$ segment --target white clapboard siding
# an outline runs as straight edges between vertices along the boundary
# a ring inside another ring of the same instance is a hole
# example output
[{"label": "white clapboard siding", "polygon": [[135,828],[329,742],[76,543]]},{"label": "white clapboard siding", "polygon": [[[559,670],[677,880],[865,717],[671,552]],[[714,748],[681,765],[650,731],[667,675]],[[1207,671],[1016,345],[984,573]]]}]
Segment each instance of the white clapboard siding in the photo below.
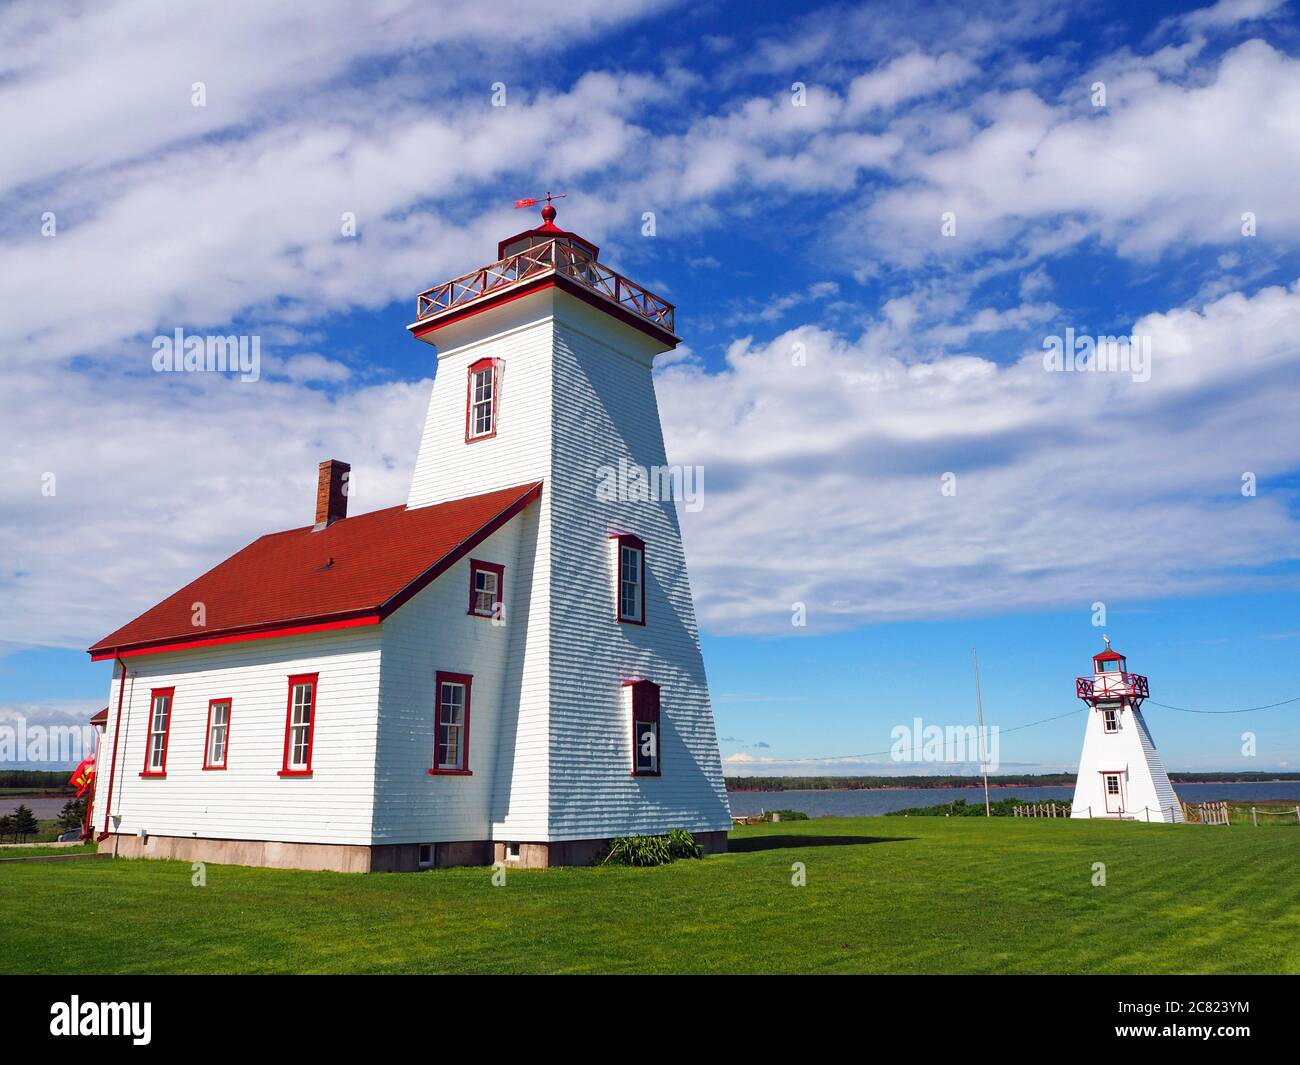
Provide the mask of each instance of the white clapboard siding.
[{"label": "white clapboard siding", "polygon": [[[497,800],[492,820],[494,838],[548,840],[595,838],[630,832],[660,832],[676,826],[702,831],[723,831],[731,824],[676,513],[671,503],[597,502],[596,469],[623,459],[646,466],[664,464],[664,448],[650,369],[657,345],[645,335],[560,291],[548,288],[440,331],[437,374],[409,502],[413,507],[532,480],[545,481],[537,511],[533,591],[524,638],[526,657],[517,735],[502,738],[502,751],[511,750],[512,776],[497,779],[509,801]],[[661,685],[663,777],[632,777],[631,727],[622,703],[622,681],[638,675]],[[609,533],[635,531],[648,545],[647,627],[620,625],[615,618],[613,556]],[[496,438],[465,444],[464,425],[468,365],[486,356],[499,359],[503,372]],[[544,733],[549,753],[541,756],[530,749]]]},{"label": "white clapboard siding", "polygon": [[1175,792],[1140,711],[1125,699],[1117,715],[1118,732],[1106,733],[1102,709],[1089,709],[1071,813],[1072,818],[1098,818],[1119,816],[1108,812],[1103,773],[1120,772],[1124,812],[1122,816],[1140,821],[1182,822],[1184,818]]},{"label": "white clapboard siding", "polygon": [[[530,652],[527,642],[534,585],[532,562],[536,552],[538,508],[534,503],[473,551],[471,558],[504,565],[504,626],[469,614],[470,558],[463,559],[384,622],[374,836],[376,844],[490,839],[503,834],[510,838],[543,839],[546,831],[546,656]],[[473,776],[430,775],[435,738],[436,674],[439,670],[472,675],[469,729],[469,766]]]},{"label": "white clapboard siding", "polygon": [[[354,844],[370,843],[374,796],[373,773],[380,671],[380,632],[377,627],[236,643],[198,650],[125,658],[128,671],[114,777],[111,813],[121,816],[120,832],[170,836]],[[282,778],[289,675],[319,672],[311,778]],[[142,778],[152,688],[175,687],[164,778]],[[209,699],[227,697],[232,701],[227,770],[203,770]],[[113,681],[98,786],[107,790],[116,728],[118,689]],[[106,796],[102,791],[96,798],[97,832],[103,830]]]},{"label": "white clapboard siding", "polygon": [[[682,827],[697,831],[723,831],[731,824],[676,509],[671,501],[601,501],[596,497],[600,466],[617,467],[620,459],[648,468],[667,464],[651,369],[653,349],[635,330],[567,296],[556,303],[559,314],[555,342],[555,425],[550,493],[553,518],[551,609],[551,839],[578,839]],[[660,684],[662,777],[633,777],[631,727],[622,699],[622,681],[639,676]],[[646,626],[619,624],[616,619],[616,558],[611,532],[630,532],[646,541]]]}]

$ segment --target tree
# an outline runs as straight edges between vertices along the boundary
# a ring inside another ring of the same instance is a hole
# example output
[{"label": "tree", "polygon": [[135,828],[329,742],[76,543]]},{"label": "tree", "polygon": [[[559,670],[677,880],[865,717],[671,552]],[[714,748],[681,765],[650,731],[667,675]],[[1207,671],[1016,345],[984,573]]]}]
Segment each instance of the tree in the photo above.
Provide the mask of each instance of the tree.
[{"label": "tree", "polygon": [[86,797],[69,799],[65,804],[57,820],[60,827],[65,830],[71,830],[80,828],[84,821],[86,810]]},{"label": "tree", "polygon": [[12,835],[17,840],[16,822],[13,815],[4,815],[0,817],[0,841]]},{"label": "tree", "polygon": [[20,805],[13,814],[15,836],[23,838],[38,833],[40,829],[39,823],[31,809],[25,805]]}]

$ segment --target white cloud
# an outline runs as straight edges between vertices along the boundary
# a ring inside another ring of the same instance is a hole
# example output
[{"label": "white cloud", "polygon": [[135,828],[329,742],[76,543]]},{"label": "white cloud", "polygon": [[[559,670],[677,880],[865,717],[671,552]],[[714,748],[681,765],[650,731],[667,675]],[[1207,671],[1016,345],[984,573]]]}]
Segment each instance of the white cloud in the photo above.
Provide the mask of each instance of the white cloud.
[{"label": "white cloud", "polygon": [[[705,507],[682,516],[702,624],[717,632],[789,632],[792,604],[805,603],[811,633],[883,620],[1052,608],[1283,581],[1251,576],[1262,565],[1300,555],[1300,529],[1288,489],[1269,480],[1285,476],[1300,456],[1300,425],[1291,414],[1300,399],[1300,283],[1143,317],[1131,329],[1152,338],[1153,366],[1146,384],[1111,373],[1046,373],[1037,347],[1007,366],[964,355],[919,356],[914,337],[883,320],[853,341],[813,327],[796,329],[765,344],[735,343],[724,373],[709,374],[689,364],[666,368],[657,382],[671,461],[706,467]],[[1240,492],[1244,472],[1258,476],[1260,495],[1246,499]],[[943,473],[956,474],[956,496],[941,494]],[[794,341],[805,345],[807,366],[791,364]]]},{"label": "white cloud", "polygon": [[[989,93],[973,105],[982,120],[963,141],[932,151],[909,146],[898,158],[904,183],[883,193],[844,231],[845,242],[868,242],[891,261],[915,264],[937,256],[966,254],[1023,242],[1038,222],[1066,219],[1082,223],[1071,243],[1095,238],[1126,256],[1145,257],[1188,245],[1240,242],[1243,212],[1255,212],[1262,236],[1293,240],[1300,236],[1300,202],[1294,197],[1292,175],[1300,171],[1300,63],[1257,39],[1228,51],[1206,82],[1168,80],[1149,68],[1108,82],[1107,109],[1093,110],[1082,85],[1076,99],[1053,105],[1028,90]],[[942,237],[938,220],[949,210],[958,216],[957,238]]]},{"label": "white cloud", "polygon": [[855,78],[848,87],[845,113],[850,119],[874,112],[891,110],[901,103],[932,95],[969,79],[977,72],[977,67],[967,59],[952,53],[930,56],[918,51],[912,51],[894,59],[878,69]]}]

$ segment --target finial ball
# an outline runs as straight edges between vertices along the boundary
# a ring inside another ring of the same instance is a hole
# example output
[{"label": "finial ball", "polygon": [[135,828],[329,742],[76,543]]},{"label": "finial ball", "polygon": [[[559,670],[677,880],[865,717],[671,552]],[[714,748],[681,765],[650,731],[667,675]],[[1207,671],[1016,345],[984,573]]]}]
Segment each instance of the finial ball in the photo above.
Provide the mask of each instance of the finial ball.
[{"label": "finial ball", "polygon": [[549,223],[553,222],[557,214],[555,207],[548,203],[541,210],[541,217],[545,223]]}]

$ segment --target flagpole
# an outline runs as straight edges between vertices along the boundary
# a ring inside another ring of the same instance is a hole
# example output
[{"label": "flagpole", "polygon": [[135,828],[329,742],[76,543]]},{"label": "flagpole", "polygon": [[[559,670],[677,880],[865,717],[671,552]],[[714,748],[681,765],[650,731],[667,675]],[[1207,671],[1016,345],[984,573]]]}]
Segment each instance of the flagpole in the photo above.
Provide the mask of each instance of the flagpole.
[{"label": "flagpole", "polygon": [[979,744],[986,811],[986,817],[991,817],[991,811],[989,797],[986,753],[985,748],[985,740],[978,663],[976,648],[972,646],[972,655],[974,666],[979,726]]}]

